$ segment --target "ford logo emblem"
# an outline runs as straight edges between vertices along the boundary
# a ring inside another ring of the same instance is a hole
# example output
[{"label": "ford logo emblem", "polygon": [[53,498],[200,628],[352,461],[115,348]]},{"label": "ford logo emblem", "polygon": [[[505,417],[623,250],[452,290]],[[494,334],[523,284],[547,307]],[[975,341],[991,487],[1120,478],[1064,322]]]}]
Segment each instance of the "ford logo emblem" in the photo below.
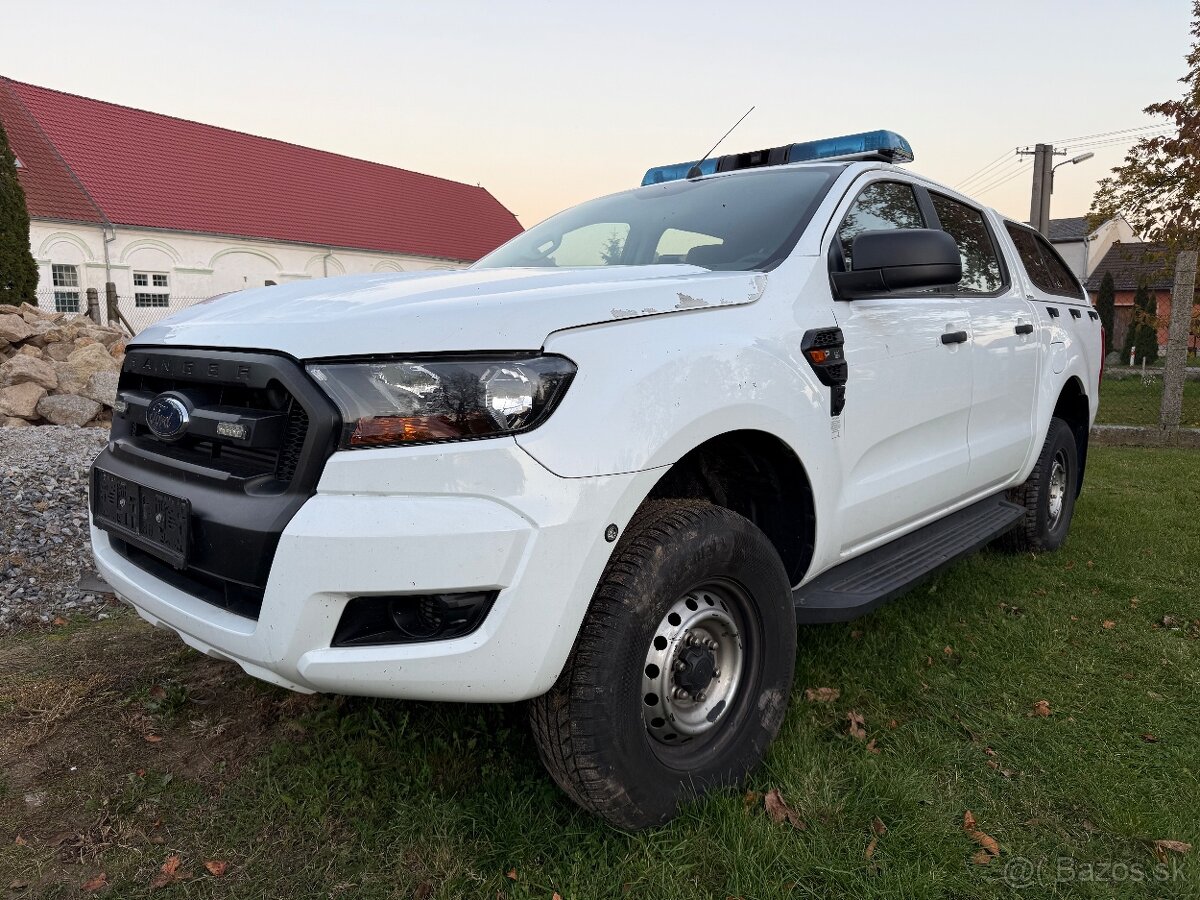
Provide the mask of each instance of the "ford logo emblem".
[{"label": "ford logo emblem", "polygon": [[148,404],[146,411],[146,423],[151,432],[160,439],[168,441],[178,440],[186,431],[190,420],[189,409],[179,398],[163,394],[156,397]]}]

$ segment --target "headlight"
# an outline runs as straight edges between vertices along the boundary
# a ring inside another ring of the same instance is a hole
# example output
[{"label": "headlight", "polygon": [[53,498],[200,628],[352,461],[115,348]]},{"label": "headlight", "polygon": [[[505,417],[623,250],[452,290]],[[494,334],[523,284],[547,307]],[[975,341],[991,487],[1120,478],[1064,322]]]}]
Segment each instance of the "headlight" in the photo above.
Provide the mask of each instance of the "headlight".
[{"label": "headlight", "polygon": [[577,367],[565,357],[546,355],[526,358],[477,358],[414,360],[393,360],[347,363],[316,363],[306,366],[310,374],[340,409],[344,425],[340,445],[343,450],[489,437],[528,431],[544,421],[565,393]]}]

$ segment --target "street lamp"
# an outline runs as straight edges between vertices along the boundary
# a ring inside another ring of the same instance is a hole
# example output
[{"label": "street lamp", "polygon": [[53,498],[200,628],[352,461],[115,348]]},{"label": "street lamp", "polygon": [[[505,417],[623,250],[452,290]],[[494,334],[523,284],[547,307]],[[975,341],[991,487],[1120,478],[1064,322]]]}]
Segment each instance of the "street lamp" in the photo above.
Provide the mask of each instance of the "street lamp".
[{"label": "street lamp", "polygon": [[1053,193],[1054,177],[1054,172],[1059,168],[1065,165],[1072,164],[1076,164],[1085,161],[1094,157],[1094,152],[1088,151],[1057,164],[1053,166],[1051,170],[1050,189],[1050,193]]}]

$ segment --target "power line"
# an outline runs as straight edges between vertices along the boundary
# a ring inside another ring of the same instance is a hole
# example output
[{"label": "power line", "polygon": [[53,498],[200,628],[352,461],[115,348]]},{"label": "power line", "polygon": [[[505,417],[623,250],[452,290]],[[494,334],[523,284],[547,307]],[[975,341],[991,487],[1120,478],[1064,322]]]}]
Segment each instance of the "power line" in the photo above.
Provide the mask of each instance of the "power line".
[{"label": "power line", "polygon": [[1128,145],[1142,140],[1168,136],[1172,134],[1172,130],[1163,130],[1163,131],[1140,134],[1094,141],[1077,143],[1071,142],[1064,145],[1076,149],[1082,149],[1121,145]]},{"label": "power line", "polygon": [[1015,178],[1028,172],[1032,167],[1032,162],[1027,162],[1007,176],[991,183],[973,193],[977,197],[981,196],[1007,183]]},{"label": "power line", "polygon": [[1074,143],[1095,138],[1096,139],[1142,131],[1151,130],[1158,130],[1166,127],[1166,123],[1160,124],[1139,126],[1134,128],[1123,129],[1078,136],[1068,138],[1058,139],[1050,142],[1056,145]]},{"label": "power line", "polygon": [[964,193],[977,193],[996,182],[1003,180],[1013,174],[1024,170],[1028,166],[1028,162],[1020,159],[1015,159],[1013,165],[1006,166],[996,170],[975,183],[973,187],[962,189]]},{"label": "power line", "polygon": [[983,167],[962,179],[959,183],[954,186],[958,189],[981,176],[986,172],[1007,159],[1011,159],[1010,151],[1006,151],[994,160]]}]

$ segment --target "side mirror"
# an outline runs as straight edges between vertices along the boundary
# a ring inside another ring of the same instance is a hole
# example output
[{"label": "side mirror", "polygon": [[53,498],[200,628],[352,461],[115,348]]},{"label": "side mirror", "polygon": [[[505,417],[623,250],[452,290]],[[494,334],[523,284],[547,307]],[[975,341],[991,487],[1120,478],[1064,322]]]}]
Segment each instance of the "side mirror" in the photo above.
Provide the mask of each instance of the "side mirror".
[{"label": "side mirror", "polygon": [[846,300],[885,294],[957,285],[962,276],[961,258],[955,240],[944,231],[932,229],[893,229],[862,232],[852,242],[853,271],[830,273],[837,299]]}]

